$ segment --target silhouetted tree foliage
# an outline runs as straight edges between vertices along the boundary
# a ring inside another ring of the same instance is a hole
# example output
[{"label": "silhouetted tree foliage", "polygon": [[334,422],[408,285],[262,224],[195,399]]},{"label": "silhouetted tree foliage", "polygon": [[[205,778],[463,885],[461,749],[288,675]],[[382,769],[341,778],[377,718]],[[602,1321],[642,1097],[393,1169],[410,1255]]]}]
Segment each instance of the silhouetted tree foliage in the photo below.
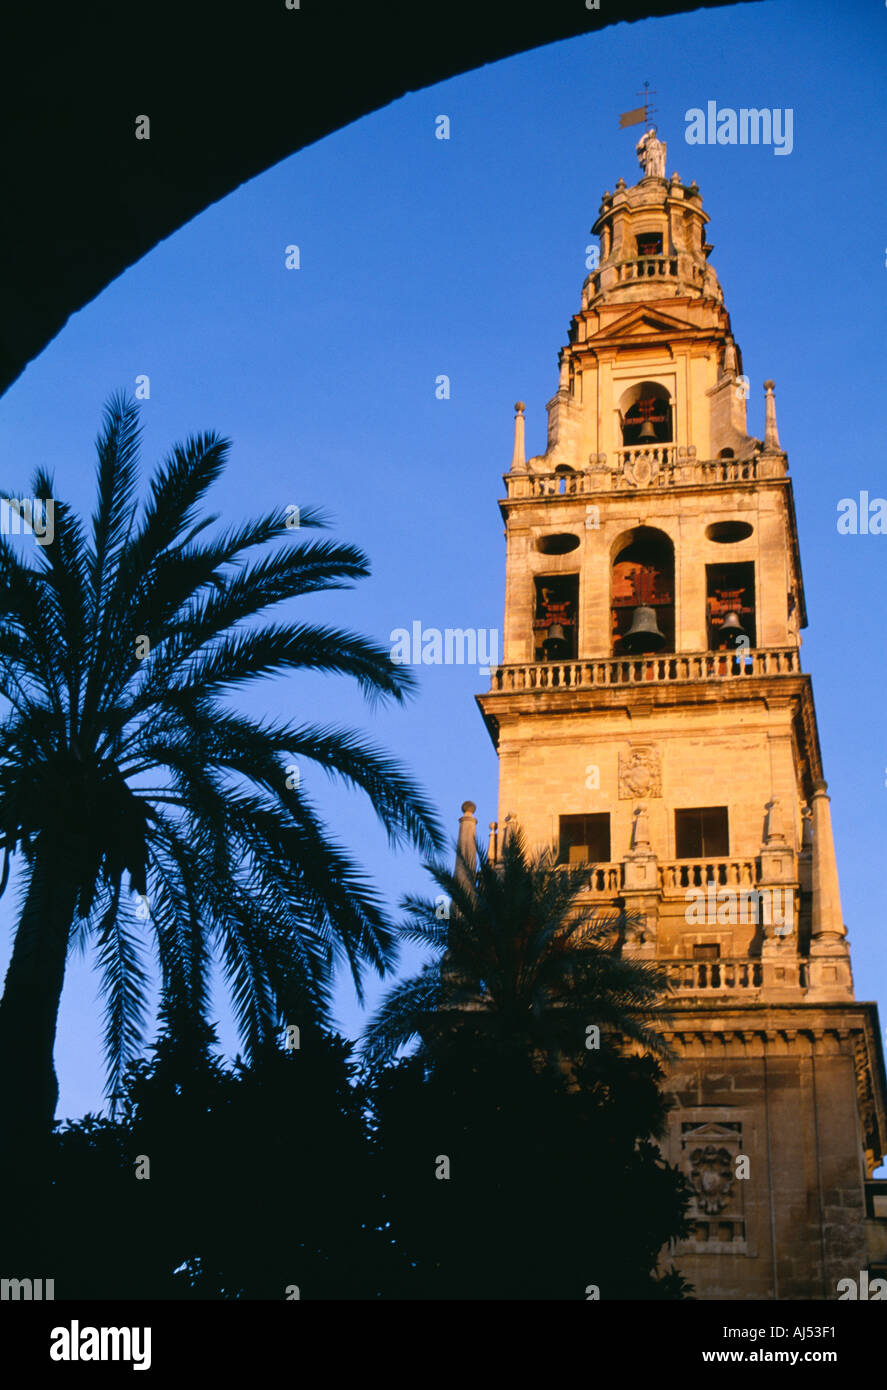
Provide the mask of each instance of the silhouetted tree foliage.
[{"label": "silhouetted tree foliage", "polygon": [[[669,1056],[660,1032],[669,980],[660,965],[623,953],[622,938],[634,920],[588,901],[590,867],[560,866],[553,849],[533,853],[515,827],[496,862],[478,845],[475,863],[458,858],[455,870],[426,865],[450,907],[442,914],[439,899],[407,897],[402,935],[436,951],[436,959],[389,991],[366,1030],[362,1052],[375,1072],[375,1139],[385,1172],[386,1211],[395,1243],[410,1254],[413,1268],[403,1296],[431,1298],[583,1298],[593,1285],[602,1299],[680,1297],[686,1289],[678,1275],[655,1280],[651,1274],[662,1246],[685,1231],[686,1183],[678,1171],[663,1162],[654,1140],[664,1133],[667,1104],[659,1086],[664,1074],[656,1055]],[[412,1059],[378,1070],[416,1038],[422,1040]]]},{"label": "silhouetted tree foliage", "polygon": [[424,866],[443,893],[433,900],[409,894],[401,903],[406,915],[400,926],[400,936],[436,953],[417,975],[398,982],[387,992],[365,1031],[361,1050],[370,1066],[393,1060],[403,1046],[419,1040],[432,1056],[445,1046],[458,1016],[460,1032],[477,1025],[506,1044],[554,1056],[584,1044],[586,1023],[593,1022],[656,1054],[668,1055],[657,1027],[666,1020],[662,1001],[670,989],[667,972],[660,964],[623,953],[625,931],[643,925],[641,918],[588,901],[588,889],[594,866],[561,866],[553,849],[531,852],[519,827],[508,834],[500,859],[493,861],[479,844],[474,865],[458,858],[454,871],[433,862]]},{"label": "silhouetted tree foliage", "polygon": [[[130,1068],[118,1122],[88,1117],[59,1131],[52,1194],[43,1232],[44,1267],[55,1272],[56,1298],[193,1298],[286,1299],[296,1287],[301,1298],[371,1298],[400,1277],[391,1272],[399,1257],[382,1229],[380,1196],[364,1118],[365,1092],[352,1083],[351,1044],[314,1029],[302,1031],[298,1050],[265,1049],[249,1066],[226,1067],[206,1049],[183,1063],[181,1049],[168,1040],[159,1043],[152,1060]],[[136,1176],[148,1158],[150,1176]]]},{"label": "silhouetted tree foliage", "polygon": [[[684,1298],[689,1289],[679,1274],[653,1275],[662,1247],[686,1232],[687,1182],[659,1153],[669,1105],[660,1084],[662,970],[621,952],[619,915],[600,914],[582,902],[588,871],[558,868],[550,854],[531,855],[516,831],[497,865],[480,852],[474,873],[462,862],[454,874],[429,865],[453,905],[448,921],[441,922],[434,902],[410,897],[403,935],[436,948],[439,959],[389,993],[366,1032],[367,1071],[356,1073],[350,1045],[312,1025],[302,1029],[299,1049],[288,1053],[271,1043],[254,1051],[249,1066],[224,1067],[213,1054],[213,1033],[197,1016],[171,1012],[153,1059],[130,1069],[117,1125],[88,1119],[59,1135],[50,1227],[56,1239],[41,1267],[56,1269],[57,1295],[284,1299],[295,1285],[301,1297],[495,1300]],[[422,1043],[414,1056],[395,1062],[397,1049],[417,1037]],[[151,1177],[135,1176],[147,1159]]]},{"label": "silhouetted tree foliage", "polygon": [[385,1173],[385,1210],[396,1245],[410,1255],[410,1276],[398,1292],[401,1297],[436,1299],[585,1299],[595,1285],[602,1300],[682,1297],[685,1287],[677,1275],[657,1280],[651,1274],[661,1247],[687,1231],[684,1218],[688,1190],[682,1174],[663,1162],[652,1137],[662,1132],[667,1105],[658,1086],[663,1072],[653,1057],[623,1057],[607,1046],[578,1057],[570,1068],[552,1068],[530,1058],[525,1050],[473,1032],[458,1033],[435,1063],[414,1056],[382,1071],[374,1088],[375,1136]]},{"label": "silhouetted tree foliage", "polygon": [[[9,1218],[4,1247],[16,1268],[53,1271],[57,1299],[287,1299],[297,1287],[300,1299],[585,1299],[588,1285],[598,1285],[601,1299],[681,1297],[679,1277],[654,1280],[650,1274],[661,1246],[683,1231],[684,1180],[662,1162],[650,1137],[660,1131],[665,1113],[658,1063],[650,1057],[627,1058],[606,1047],[579,1058],[569,1072],[479,1033],[457,1035],[435,1065],[418,1056],[378,1071],[371,1089],[352,1061],[352,1044],[316,1028],[302,1029],[297,1050],[266,1049],[248,1065],[225,1066],[214,1053],[212,1030],[195,1027],[187,1039],[162,1038],[149,1059],[129,1067],[116,1121],[89,1116],[55,1134],[51,1194],[38,1230],[30,1221],[11,1244]],[[446,1157],[450,1176],[437,1177]]]}]

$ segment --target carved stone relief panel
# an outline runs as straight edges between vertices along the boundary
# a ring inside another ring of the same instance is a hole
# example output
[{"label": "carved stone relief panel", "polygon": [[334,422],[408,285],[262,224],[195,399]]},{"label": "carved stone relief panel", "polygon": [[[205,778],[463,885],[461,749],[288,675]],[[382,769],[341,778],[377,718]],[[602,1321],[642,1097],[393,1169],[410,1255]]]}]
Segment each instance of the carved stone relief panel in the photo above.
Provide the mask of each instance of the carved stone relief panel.
[{"label": "carved stone relief panel", "polygon": [[624,799],[658,798],[662,796],[662,772],[660,751],[654,744],[634,745],[627,754],[619,753],[619,798]]}]

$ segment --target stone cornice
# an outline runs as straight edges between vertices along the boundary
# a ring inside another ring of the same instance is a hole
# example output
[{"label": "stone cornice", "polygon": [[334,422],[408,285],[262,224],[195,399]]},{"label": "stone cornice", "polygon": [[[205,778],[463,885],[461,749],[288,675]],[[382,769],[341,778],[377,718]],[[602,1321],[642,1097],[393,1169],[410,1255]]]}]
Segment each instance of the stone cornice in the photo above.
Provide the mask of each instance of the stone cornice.
[{"label": "stone cornice", "polygon": [[786,674],[752,675],[731,678],[703,677],[694,680],[577,687],[569,686],[513,691],[490,691],[475,697],[496,748],[504,722],[554,714],[568,716],[623,710],[627,718],[648,717],[655,711],[758,703],[765,710],[789,703],[794,709],[794,730],[805,773],[805,790],[809,796],[814,782],[823,776],[811,678],[806,672]]},{"label": "stone cornice", "polygon": [[776,1005],[769,1003],[738,1005],[719,1002],[716,1017],[697,1009],[685,1009],[668,1001],[669,1026],[661,1031],[663,1039],[682,1060],[761,1058],[769,1059],[843,1056],[852,1061],[856,1075],[857,1095],[868,1165],[872,1171],[887,1151],[887,1082],[876,1003],[863,1001]]}]

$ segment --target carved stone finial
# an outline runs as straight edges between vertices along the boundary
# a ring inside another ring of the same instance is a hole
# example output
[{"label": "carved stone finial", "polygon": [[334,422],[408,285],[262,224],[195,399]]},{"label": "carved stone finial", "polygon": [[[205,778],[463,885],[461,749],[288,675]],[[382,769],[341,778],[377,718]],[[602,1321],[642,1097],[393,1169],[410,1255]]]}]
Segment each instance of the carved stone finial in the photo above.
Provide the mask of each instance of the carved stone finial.
[{"label": "carved stone finial", "polygon": [[466,886],[470,886],[476,867],[476,832],[475,803],[466,800],[462,805],[462,815],[459,821],[456,862],[454,876]]},{"label": "carved stone finial", "polygon": [[769,379],[763,383],[766,394],[765,401],[765,428],[764,451],[781,451],[777,427],[776,411],[774,393],[774,382]]},{"label": "carved stone finial", "polygon": [[525,406],[524,402],[519,401],[515,403],[514,446],[511,467],[511,472],[521,472],[526,471],[525,447],[525,419],[524,414]]},{"label": "carved stone finial", "polygon": [[488,850],[490,862],[495,863],[498,858],[498,833],[499,829],[497,820],[489,822],[489,833]]},{"label": "carved stone finial", "polygon": [[802,807],[802,852],[809,852],[811,848],[813,839],[813,815],[811,807],[807,804]]},{"label": "carved stone finial", "polygon": [[847,933],[843,922],[830,811],[830,800],[827,793],[827,783],[821,779],[814,782],[812,801],[813,822],[812,833],[812,932],[813,942],[844,943]]}]

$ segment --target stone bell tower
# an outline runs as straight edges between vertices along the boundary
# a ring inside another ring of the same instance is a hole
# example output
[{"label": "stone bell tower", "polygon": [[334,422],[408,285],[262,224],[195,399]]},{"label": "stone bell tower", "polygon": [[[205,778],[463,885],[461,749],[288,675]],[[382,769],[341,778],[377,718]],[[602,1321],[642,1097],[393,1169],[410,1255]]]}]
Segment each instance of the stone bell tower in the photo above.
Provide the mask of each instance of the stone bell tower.
[{"label": "stone bell tower", "polygon": [[872,1180],[887,1138],[884,1067],[876,1005],[855,1000],[811,684],[800,663],[801,630],[807,623],[791,478],[778,435],[772,381],[765,382],[764,440],[747,433],[748,383],[715,271],[699,189],[665,172],[665,144],[650,130],[640,144],[643,178],[605,193],[593,232],[600,240],[600,262],[587,278],[560,357],[558,390],[549,402],[546,452],[525,458],[523,403],[517,405],[514,451],[501,508],[507,543],[503,662],[479,704],[500,759],[499,823],[518,822],[532,845],[555,844],[563,863],[592,863],[591,900],[627,913],[624,952],[667,964],[673,983],[667,1039],[676,1055],[666,1082],[675,1099],[666,1151],[687,1172],[696,1194],[693,1233],[673,1254],[702,1299],[834,1299],[839,1280],[887,1274],[887,1185]]}]

